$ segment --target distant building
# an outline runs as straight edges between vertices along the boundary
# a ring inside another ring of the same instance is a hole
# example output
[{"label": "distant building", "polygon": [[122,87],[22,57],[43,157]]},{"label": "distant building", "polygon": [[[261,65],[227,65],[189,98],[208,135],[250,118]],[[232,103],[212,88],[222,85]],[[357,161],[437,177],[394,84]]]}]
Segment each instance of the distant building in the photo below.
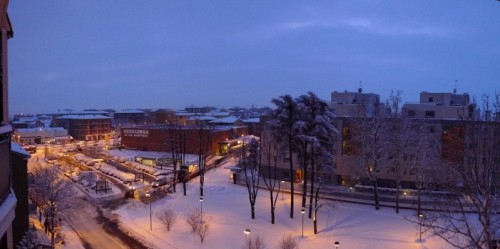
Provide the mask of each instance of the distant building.
[{"label": "distant building", "polygon": [[380,97],[378,94],[370,93],[363,93],[361,88],[356,92],[339,92],[335,91],[331,93],[331,99],[330,108],[335,116],[340,117],[354,117],[365,116],[369,117],[373,115],[375,111],[380,105]]},{"label": "distant building", "polygon": [[23,145],[30,144],[62,144],[71,143],[72,137],[68,135],[68,131],[62,127],[55,127],[45,128],[39,127],[41,128],[28,128],[16,129],[14,132],[14,140]]},{"label": "distant building", "polygon": [[147,117],[145,112],[144,111],[136,110],[128,110],[126,111],[118,111],[113,114],[113,121],[114,127],[121,127],[139,125],[144,125],[147,121]]},{"label": "distant building", "polygon": [[242,120],[243,124],[248,127],[248,133],[249,135],[253,135],[259,137],[261,136],[261,130],[262,130],[260,122],[260,117],[256,118],[250,118]]},{"label": "distant building", "polygon": [[237,117],[233,116],[229,116],[227,117],[215,119],[209,122],[210,124],[220,126],[243,126],[245,125],[241,119]]},{"label": "distant building", "polygon": [[149,123],[154,124],[174,124],[175,122],[175,112],[169,109],[154,109],[156,110],[151,110],[149,113]]},{"label": "distant building", "polygon": [[104,139],[110,139],[112,136],[112,117],[97,114],[95,115],[64,115],[57,118],[55,122],[56,126],[63,127],[68,130],[69,135],[71,135],[74,139],[84,141],[96,141]]},{"label": "distant building", "polygon": [[445,119],[457,120],[462,119],[471,118],[476,112],[475,106],[471,105],[469,95],[465,93],[464,94],[448,93],[438,93],[420,92],[420,103],[405,103],[402,109],[406,116],[413,118]]},{"label": "distant building", "polygon": [[208,149],[212,155],[219,155],[228,153],[230,149],[227,146],[227,141],[248,135],[247,127],[243,126],[207,127],[201,130],[195,126],[160,125],[143,125],[145,126],[127,127],[122,128],[121,133],[121,144],[124,148],[148,151],[159,151],[170,152],[172,148],[171,140],[178,139],[180,132],[185,139],[185,152],[188,154],[199,154],[199,149],[200,131],[204,139],[208,139],[210,145]]}]

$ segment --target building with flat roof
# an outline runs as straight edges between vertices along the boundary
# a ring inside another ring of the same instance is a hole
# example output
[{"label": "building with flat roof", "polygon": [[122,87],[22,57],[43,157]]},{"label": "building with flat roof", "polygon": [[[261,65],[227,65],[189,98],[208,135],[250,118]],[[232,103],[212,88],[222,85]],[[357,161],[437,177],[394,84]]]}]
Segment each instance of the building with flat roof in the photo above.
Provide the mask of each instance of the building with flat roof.
[{"label": "building with flat roof", "polygon": [[222,127],[218,126],[206,126],[202,128],[194,126],[164,125],[145,125],[143,126],[125,127],[121,129],[121,146],[127,149],[133,149],[147,151],[158,151],[171,152],[172,148],[177,147],[181,144],[187,154],[198,154],[200,150],[200,139],[204,140],[203,142],[208,145],[206,149],[213,155],[227,154],[231,148],[228,142],[243,136],[248,135],[248,129],[244,126],[226,126]]},{"label": "building with flat roof", "polygon": [[335,91],[331,93],[331,97],[330,108],[332,110],[333,114],[339,117],[372,116],[380,104],[380,97],[378,94],[370,93],[363,93],[361,88],[356,92],[339,92]]},{"label": "building with flat roof", "polygon": [[112,138],[112,119],[111,117],[98,114],[92,115],[65,115],[57,117],[55,122],[55,126],[62,127],[67,130],[70,136],[77,140],[86,141],[95,141]]},{"label": "building with flat roof", "polygon": [[430,93],[425,91],[420,93],[420,103],[405,103],[402,108],[403,112],[407,117],[414,118],[444,119],[457,120],[471,118],[476,113],[476,109],[470,101],[470,96],[466,93],[462,94],[450,93]]},{"label": "building with flat roof", "polygon": [[13,136],[14,140],[23,145],[30,144],[65,144],[71,142],[72,137],[68,135],[68,131],[62,127],[40,127],[38,128],[26,128],[16,129]]}]

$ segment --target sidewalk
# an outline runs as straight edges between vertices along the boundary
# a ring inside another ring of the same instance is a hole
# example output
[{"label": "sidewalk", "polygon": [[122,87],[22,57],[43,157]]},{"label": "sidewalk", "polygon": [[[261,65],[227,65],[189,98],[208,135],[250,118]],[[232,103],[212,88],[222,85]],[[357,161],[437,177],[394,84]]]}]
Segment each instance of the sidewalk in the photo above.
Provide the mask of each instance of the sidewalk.
[{"label": "sidewalk", "polygon": [[[373,192],[368,190],[364,192],[359,191],[351,187],[329,184],[323,184],[320,189],[320,198],[328,200],[370,205],[374,205],[375,203]],[[417,196],[409,194],[410,190],[400,189],[401,193],[399,201],[399,208],[404,209],[412,209],[416,210],[418,203]],[[396,197],[395,193],[391,195],[386,194],[379,190],[379,202],[381,207],[385,207],[396,208]],[[420,202],[422,210],[435,210],[439,203],[434,199],[430,198],[422,193]],[[281,189],[278,194],[280,195],[284,193],[290,194],[290,182],[284,182],[286,183],[281,185]],[[303,183],[294,183],[294,191],[296,196],[302,196],[302,191]],[[246,186],[244,179],[246,178],[243,173],[239,171],[237,178],[237,184],[239,185]],[[262,179],[261,179],[259,183],[261,189],[268,190]],[[308,194],[309,192],[310,186],[308,186]],[[276,187],[276,192],[279,191]]]}]

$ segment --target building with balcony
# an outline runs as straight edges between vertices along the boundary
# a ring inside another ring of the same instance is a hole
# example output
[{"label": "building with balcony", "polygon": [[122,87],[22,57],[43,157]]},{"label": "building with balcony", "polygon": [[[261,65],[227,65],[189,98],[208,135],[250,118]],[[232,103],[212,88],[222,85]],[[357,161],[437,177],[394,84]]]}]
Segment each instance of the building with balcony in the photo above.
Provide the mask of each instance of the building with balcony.
[{"label": "building with balcony", "polygon": [[73,137],[73,139],[84,141],[96,141],[106,139],[110,139],[112,136],[112,117],[96,114],[92,115],[64,115],[57,117],[55,122],[55,126],[62,127],[68,131],[69,135]]},{"label": "building with balcony", "polygon": [[7,55],[8,50],[7,43],[8,39],[13,37],[13,30],[7,12],[9,0],[0,0],[0,248],[14,249],[13,232],[13,222],[15,218],[15,211],[17,203],[17,199],[12,187],[13,177],[11,161],[11,138],[12,128],[9,124],[8,105],[8,64]]}]

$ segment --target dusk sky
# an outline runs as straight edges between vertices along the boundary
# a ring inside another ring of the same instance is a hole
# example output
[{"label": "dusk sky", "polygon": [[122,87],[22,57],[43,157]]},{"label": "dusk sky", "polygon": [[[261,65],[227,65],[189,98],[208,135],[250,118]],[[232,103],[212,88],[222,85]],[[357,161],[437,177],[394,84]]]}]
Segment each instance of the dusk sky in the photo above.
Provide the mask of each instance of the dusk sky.
[{"label": "dusk sky", "polygon": [[271,99],[286,94],[296,96],[312,91],[328,102],[332,91],[357,91],[361,83],[364,92],[378,93],[384,101],[392,90],[403,90],[403,101],[418,101],[420,91],[437,92],[452,92],[457,81],[458,93],[466,92],[478,98],[483,92],[492,95],[500,91],[500,2],[493,0],[467,1],[463,0],[373,1],[190,1],[162,1],[158,0],[144,1],[86,1],[13,1],[9,2],[9,13],[15,36],[9,40],[9,97],[10,113],[45,113],[70,108],[74,110],[112,108],[119,110],[130,108],[163,108],[180,109],[187,106],[244,107],[272,106]]}]

